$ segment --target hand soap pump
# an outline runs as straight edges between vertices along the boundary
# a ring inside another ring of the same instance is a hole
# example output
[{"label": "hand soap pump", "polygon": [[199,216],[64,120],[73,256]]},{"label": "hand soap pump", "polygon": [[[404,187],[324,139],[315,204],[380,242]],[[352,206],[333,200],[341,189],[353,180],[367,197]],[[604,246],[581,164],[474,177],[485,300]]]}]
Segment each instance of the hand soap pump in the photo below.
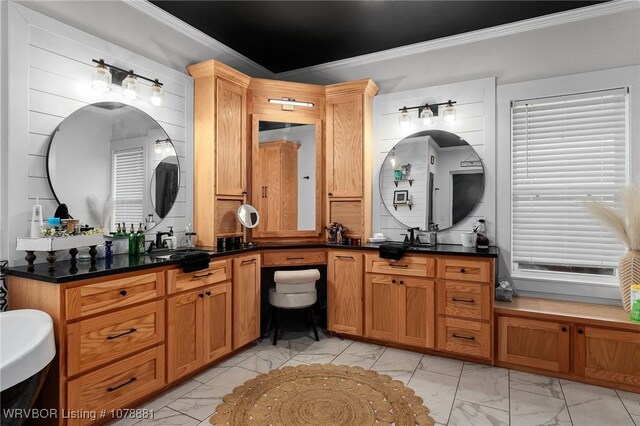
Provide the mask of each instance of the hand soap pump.
[{"label": "hand soap pump", "polygon": [[31,238],[40,238],[40,231],[42,227],[43,223],[43,218],[42,207],[39,203],[39,200],[37,196],[36,200],[36,204],[33,205],[32,212],[30,235]]}]

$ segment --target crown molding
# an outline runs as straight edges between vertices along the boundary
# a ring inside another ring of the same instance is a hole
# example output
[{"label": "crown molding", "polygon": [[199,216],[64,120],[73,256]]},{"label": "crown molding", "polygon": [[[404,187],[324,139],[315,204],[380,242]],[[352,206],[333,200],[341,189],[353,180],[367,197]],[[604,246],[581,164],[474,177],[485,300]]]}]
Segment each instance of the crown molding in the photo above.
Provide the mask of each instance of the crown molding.
[{"label": "crown molding", "polygon": [[287,79],[310,73],[327,71],[354,66],[364,65],[418,54],[450,47],[526,32],[616,13],[626,12],[640,8],[640,0],[614,0],[609,2],[538,17],[516,22],[437,39],[372,53],[283,72],[274,74],[276,78]]},{"label": "crown molding", "polygon": [[147,0],[121,0],[126,4],[181,33],[186,36],[199,43],[232,58],[236,61],[233,65],[235,67],[242,65],[246,72],[259,74],[268,78],[274,78],[275,74],[271,71],[236,51],[199,30],[151,3]]}]

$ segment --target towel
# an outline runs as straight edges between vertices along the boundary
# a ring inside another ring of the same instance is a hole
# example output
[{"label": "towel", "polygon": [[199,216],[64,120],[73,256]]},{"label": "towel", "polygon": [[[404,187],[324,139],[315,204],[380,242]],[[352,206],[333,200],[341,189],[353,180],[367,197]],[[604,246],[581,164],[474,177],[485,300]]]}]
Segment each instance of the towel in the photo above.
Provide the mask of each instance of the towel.
[{"label": "towel", "polygon": [[404,255],[406,250],[406,246],[398,246],[386,244],[379,245],[379,257],[381,258],[395,260],[400,260]]},{"label": "towel", "polygon": [[209,266],[210,258],[209,254],[204,252],[194,253],[185,254],[182,260],[182,267],[184,272],[192,272],[208,268]]},{"label": "towel", "polygon": [[296,270],[276,271],[274,275],[274,282],[282,284],[293,284],[309,282],[314,282],[320,279],[320,273],[318,269],[309,269],[305,270]]}]

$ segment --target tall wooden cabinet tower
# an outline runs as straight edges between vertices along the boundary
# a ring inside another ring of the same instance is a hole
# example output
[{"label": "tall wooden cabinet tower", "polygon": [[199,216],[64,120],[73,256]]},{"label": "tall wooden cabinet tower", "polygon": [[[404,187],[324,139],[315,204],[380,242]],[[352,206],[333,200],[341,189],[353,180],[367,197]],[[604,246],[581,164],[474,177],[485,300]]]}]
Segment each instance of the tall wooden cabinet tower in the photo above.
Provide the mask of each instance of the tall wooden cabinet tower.
[{"label": "tall wooden cabinet tower", "polygon": [[245,202],[247,192],[247,88],[250,82],[249,77],[215,60],[210,60],[187,67],[188,71],[194,79],[195,100],[194,107],[194,228],[197,233],[197,245],[206,246],[215,246],[217,237],[242,236],[244,232],[235,216],[237,208]]}]

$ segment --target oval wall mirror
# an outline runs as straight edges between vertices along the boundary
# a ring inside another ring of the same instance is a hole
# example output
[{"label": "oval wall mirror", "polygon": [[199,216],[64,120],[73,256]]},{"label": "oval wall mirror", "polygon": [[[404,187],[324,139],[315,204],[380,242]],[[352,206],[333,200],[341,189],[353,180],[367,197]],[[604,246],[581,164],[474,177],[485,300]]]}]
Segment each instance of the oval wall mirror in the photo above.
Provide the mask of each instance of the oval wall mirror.
[{"label": "oval wall mirror", "polygon": [[237,213],[237,217],[240,223],[244,226],[248,228],[255,228],[259,224],[260,218],[258,211],[250,204],[243,204],[238,208]]},{"label": "oval wall mirror", "polygon": [[445,230],[462,222],[475,210],[482,197],[484,186],[484,169],[479,154],[463,138],[453,133],[441,130],[425,130],[410,135],[398,142],[387,155],[380,169],[379,178],[380,195],[385,206],[392,216],[406,227],[417,227],[422,230],[428,230],[430,225],[437,224],[440,230]]},{"label": "oval wall mirror", "polygon": [[47,172],[50,186],[57,202],[66,204],[72,217],[92,226],[114,231],[117,223],[134,224],[136,228],[150,219],[156,225],[168,215],[176,200],[179,187],[180,167],[175,147],[167,134],[155,120],[138,108],[119,102],[101,102],[82,107],[70,115],[58,126],[51,139],[47,155]]}]

